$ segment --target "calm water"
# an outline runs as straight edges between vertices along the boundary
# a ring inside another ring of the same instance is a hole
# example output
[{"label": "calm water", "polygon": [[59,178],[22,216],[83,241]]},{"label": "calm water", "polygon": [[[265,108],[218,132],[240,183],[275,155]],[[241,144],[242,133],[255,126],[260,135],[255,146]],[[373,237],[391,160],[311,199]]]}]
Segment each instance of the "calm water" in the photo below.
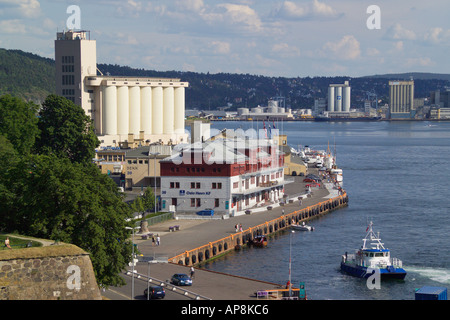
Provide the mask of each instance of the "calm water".
[{"label": "calm water", "polygon": [[[277,125],[288,138],[288,144],[295,147],[307,145],[313,148],[326,150],[328,142],[332,150],[336,144],[338,165],[344,170],[344,186],[349,195],[349,206],[309,223],[315,227],[315,232],[297,232],[292,234],[286,230],[271,238],[266,249],[251,248],[230,254],[205,266],[209,269],[283,284],[288,281],[289,249],[292,242],[292,279],[294,283],[305,282],[309,299],[315,300],[338,299],[355,299],[414,300],[414,289],[425,285],[450,287],[450,252],[449,248],[450,222],[450,122],[433,123],[423,122],[392,123],[386,122],[356,122],[336,123],[289,122]],[[381,289],[368,289],[364,280],[345,275],[339,271],[340,257],[346,251],[351,252],[362,244],[368,219],[373,219],[375,232],[379,231],[385,247],[391,249],[391,255],[402,260],[404,268],[408,273],[404,281],[382,282]],[[257,127],[257,123],[239,122],[212,122],[212,128],[248,129]]]}]

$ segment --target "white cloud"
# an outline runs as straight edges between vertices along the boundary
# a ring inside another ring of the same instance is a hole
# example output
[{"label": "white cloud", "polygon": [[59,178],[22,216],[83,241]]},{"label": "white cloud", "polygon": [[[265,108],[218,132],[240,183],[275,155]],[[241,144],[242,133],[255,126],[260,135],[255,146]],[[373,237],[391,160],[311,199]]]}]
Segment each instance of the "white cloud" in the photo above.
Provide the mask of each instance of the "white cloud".
[{"label": "white cloud", "polygon": [[410,67],[428,67],[434,65],[434,62],[428,57],[421,57],[417,58],[410,58],[406,59],[406,61],[405,66]]},{"label": "white cloud", "polygon": [[353,60],[359,58],[361,54],[360,44],[356,38],[352,35],[347,35],[337,42],[328,42],[322,47],[327,57],[334,59]]},{"label": "white cloud", "polygon": [[34,18],[40,16],[41,10],[39,1],[35,0],[0,0],[0,6],[1,10],[0,13],[7,16],[12,17],[17,17]]},{"label": "white cloud", "polygon": [[258,15],[255,10],[246,5],[241,5],[226,3],[224,4],[220,4],[216,7],[225,9],[225,11],[222,15],[222,21],[226,22],[232,25],[237,24],[243,26],[251,31],[261,31],[262,23]]},{"label": "white cloud", "polygon": [[230,43],[222,41],[213,41],[209,46],[212,50],[213,53],[218,54],[224,55],[230,53]]},{"label": "white cloud", "polygon": [[290,45],[284,42],[282,43],[277,43],[272,46],[271,52],[281,57],[296,57],[300,56],[300,50],[296,47]]},{"label": "white cloud", "polygon": [[338,13],[330,6],[317,0],[313,0],[313,1],[307,4],[301,5],[291,1],[285,1],[280,5],[272,12],[272,16],[288,20],[300,20],[323,19],[335,19],[344,15],[342,13]]},{"label": "white cloud", "polygon": [[405,28],[398,23],[397,23],[388,28],[386,35],[385,35],[387,39],[394,40],[414,40],[416,39],[416,35],[414,31]]},{"label": "white cloud", "polygon": [[25,26],[20,19],[14,19],[10,20],[4,20],[0,21],[0,33],[7,34],[25,34],[26,32],[26,28]]},{"label": "white cloud", "polygon": [[450,39],[450,30],[443,30],[445,29],[438,27],[434,27],[436,28],[432,28],[424,35],[424,39],[427,43],[436,44],[447,44]]}]

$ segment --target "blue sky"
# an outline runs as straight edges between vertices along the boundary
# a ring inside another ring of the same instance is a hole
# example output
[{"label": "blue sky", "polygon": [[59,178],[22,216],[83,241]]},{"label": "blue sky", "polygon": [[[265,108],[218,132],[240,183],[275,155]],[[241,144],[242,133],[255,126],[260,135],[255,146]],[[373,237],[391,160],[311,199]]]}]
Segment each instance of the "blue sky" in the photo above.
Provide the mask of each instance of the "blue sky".
[{"label": "blue sky", "polygon": [[[81,11],[81,29],[91,30],[91,38],[97,41],[97,63],[109,63],[162,71],[173,70],[217,73],[221,72],[290,77],[323,76],[359,76],[375,74],[406,72],[425,72],[450,73],[450,60],[447,53],[450,48],[450,0],[290,0],[175,0],[153,1],[127,0],[118,1],[90,0],[0,0],[0,47],[8,49],[18,49],[53,58],[56,32],[63,30],[70,15],[65,12],[69,5],[78,5]],[[380,29],[368,29],[367,20],[372,16],[366,10],[371,4],[380,7]]]}]

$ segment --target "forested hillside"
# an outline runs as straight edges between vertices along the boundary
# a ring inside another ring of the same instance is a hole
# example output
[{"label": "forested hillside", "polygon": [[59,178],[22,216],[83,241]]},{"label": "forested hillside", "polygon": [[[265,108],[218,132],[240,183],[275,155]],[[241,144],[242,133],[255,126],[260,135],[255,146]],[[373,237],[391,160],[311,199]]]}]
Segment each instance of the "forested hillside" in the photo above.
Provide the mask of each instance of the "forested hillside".
[{"label": "forested hillside", "polygon": [[19,50],[10,50],[0,49],[0,95],[6,94],[10,94],[28,101],[33,101],[39,104],[43,102],[48,95],[55,92],[55,75],[54,60],[41,57],[37,55]]},{"label": "forested hillside", "polygon": [[[285,96],[286,106],[294,109],[309,108],[313,107],[315,98],[326,98],[329,84],[338,84],[348,80],[352,88],[352,108],[362,108],[368,92],[376,93],[381,104],[388,103],[389,88],[388,81],[408,78],[414,75],[415,87],[415,98],[427,98],[432,91],[450,86],[450,75],[423,73],[418,73],[387,75],[380,75],[354,78],[342,76],[338,77],[300,77],[292,78],[260,76],[260,75],[222,73],[216,74],[175,71],[158,71],[132,68],[125,66],[106,64],[98,64],[98,68],[104,75],[121,76],[135,76],[177,78],[190,83],[186,91],[186,109],[212,110],[229,105],[231,110],[241,107],[248,107],[265,106],[270,98],[276,96]],[[54,60],[45,58],[18,50],[10,50],[0,49],[0,95],[6,93],[39,103],[43,101],[48,94],[55,92],[55,81]]]}]

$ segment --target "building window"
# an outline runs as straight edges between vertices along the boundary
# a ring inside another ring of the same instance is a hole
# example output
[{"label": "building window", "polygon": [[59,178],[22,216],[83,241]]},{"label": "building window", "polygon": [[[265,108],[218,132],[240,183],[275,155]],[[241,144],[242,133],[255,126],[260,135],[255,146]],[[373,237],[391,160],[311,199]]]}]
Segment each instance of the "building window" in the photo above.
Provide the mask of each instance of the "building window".
[{"label": "building window", "polygon": [[191,198],[191,207],[195,207],[196,201],[196,199],[195,198]]},{"label": "building window", "polygon": [[216,189],[216,183],[212,183],[212,189]]},{"label": "building window", "polygon": [[220,183],[217,183],[217,189],[222,189],[222,183],[218,182]]},{"label": "building window", "polygon": [[177,206],[177,198],[172,198],[172,205]]},{"label": "building window", "polygon": [[200,207],[201,205],[201,200],[202,199],[198,198],[196,200],[197,207]]},{"label": "building window", "polygon": [[219,207],[219,199],[217,198],[215,198],[215,207]]}]

